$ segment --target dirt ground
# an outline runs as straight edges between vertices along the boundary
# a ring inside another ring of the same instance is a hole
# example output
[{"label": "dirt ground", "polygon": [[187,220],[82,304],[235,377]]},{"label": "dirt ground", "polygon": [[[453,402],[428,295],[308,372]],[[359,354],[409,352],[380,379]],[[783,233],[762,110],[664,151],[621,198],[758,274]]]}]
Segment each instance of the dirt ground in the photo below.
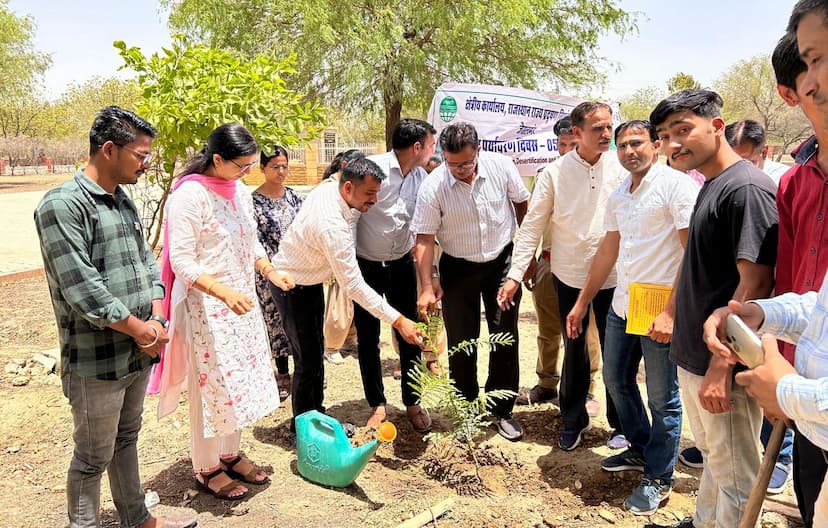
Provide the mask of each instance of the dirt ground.
[{"label": "dirt ground", "polygon": [[[410,427],[400,401],[399,382],[390,377],[395,359],[384,330],[382,348],[389,419],[397,424],[400,434],[392,445],[383,445],[353,485],[343,489],[328,488],[306,481],[297,473],[295,450],[288,429],[291,400],[242,435],[242,448],[254,459],[272,469],[272,484],[255,490],[247,499],[233,504],[195,492],[188,456],[187,409],[183,403],[174,416],[159,423],[155,416],[156,397],[147,398],[139,449],[144,486],[159,493],[161,504],[152,510],[165,515],[188,509],[198,512],[200,526],[267,527],[274,526],[392,527],[446,498],[454,498],[453,509],[429,526],[456,527],[558,527],[643,526],[645,522],[670,523],[692,513],[699,472],[677,465],[675,489],[666,505],[650,519],[636,517],[622,510],[623,500],[638,483],[638,473],[609,474],[600,470],[599,462],[611,452],[605,445],[608,433],[605,421],[599,418],[579,449],[565,453],[554,444],[559,423],[557,406],[516,407],[515,416],[524,424],[525,438],[516,444],[504,440],[491,428],[484,437],[481,475],[487,489],[451,486],[451,475],[434,469],[458,458],[451,441],[428,445]],[[0,503],[0,527],[65,526],[65,472],[72,453],[71,418],[57,375],[35,375],[26,386],[12,387],[12,374],[0,374],[0,398],[4,403],[0,423],[0,479],[7,495]],[[54,322],[44,277],[38,277],[0,285],[0,295],[5,301],[0,312],[0,365],[56,346]],[[357,359],[349,356],[343,365],[327,366],[326,402],[333,417],[363,426],[370,413],[362,395]],[[530,299],[525,299],[521,307],[521,385],[535,383],[536,323]],[[800,522],[774,511],[764,513],[762,524],[765,528],[801,526]],[[104,526],[119,526],[105,477],[103,491]],[[776,511],[794,502],[790,483],[786,492],[767,504]],[[692,443],[685,425],[682,448]],[[486,353],[481,354],[480,373],[486,372]],[[437,429],[446,426],[445,418],[436,418]],[[356,438],[366,438],[367,433],[359,430]]]},{"label": "dirt ground", "polygon": [[58,174],[50,174],[34,175],[30,174],[24,175],[6,175],[0,176],[0,194],[47,190],[55,186],[72,177],[73,173],[62,173]]}]

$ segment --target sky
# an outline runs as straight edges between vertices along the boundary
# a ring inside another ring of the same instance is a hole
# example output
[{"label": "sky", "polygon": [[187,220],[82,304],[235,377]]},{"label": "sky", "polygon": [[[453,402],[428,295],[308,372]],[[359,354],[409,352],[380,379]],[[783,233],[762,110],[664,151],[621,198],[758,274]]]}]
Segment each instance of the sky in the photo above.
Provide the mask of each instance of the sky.
[{"label": "sky", "polygon": [[[604,87],[595,87],[585,92],[615,100],[646,86],[655,86],[666,89],[666,81],[679,71],[691,74],[704,86],[710,86],[730,65],[758,54],[769,54],[784,31],[794,0],[619,0],[620,7],[638,15],[638,32],[621,40],[616,36],[602,37],[596,54],[609,60],[599,68],[608,76]],[[165,14],[161,13],[156,0],[133,0],[129,2],[90,0],[10,0],[10,7],[15,13],[32,15],[37,25],[35,45],[39,50],[51,53],[53,62],[44,79],[46,97],[57,98],[70,84],[83,82],[93,77],[128,76],[127,72],[117,72],[122,62],[111,42],[122,39],[130,46],[139,46],[147,55],[170,43]]]}]

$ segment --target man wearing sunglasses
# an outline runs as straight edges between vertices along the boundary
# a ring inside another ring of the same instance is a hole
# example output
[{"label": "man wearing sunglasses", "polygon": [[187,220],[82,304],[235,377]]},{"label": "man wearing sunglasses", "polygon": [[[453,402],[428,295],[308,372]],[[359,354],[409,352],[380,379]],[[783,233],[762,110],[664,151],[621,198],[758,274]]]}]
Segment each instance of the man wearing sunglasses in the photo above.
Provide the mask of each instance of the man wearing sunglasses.
[{"label": "man wearing sunglasses", "polygon": [[[497,291],[510,266],[514,232],[526,213],[529,195],[513,162],[503,155],[480,151],[477,132],[471,124],[461,123],[446,127],[439,138],[446,162],[436,169],[423,184],[417,202],[412,228],[416,236],[416,258],[422,289],[418,304],[421,313],[427,312],[442,298],[444,319],[449,348],[479,336],[481,297],[484,304],[489,333],[508,332],[514,337],[514,344],[496,346],[491,350],[486,390],[501,389],[517,391],[519,383],[517,310],[502,310],[497,303]],[[450,374],[457,387],[469,401],[478,397],[477,362],[477,347],[470,347],[469,353],[457,353],[449,357]],[[496,401],[492,413],[500,435],[512,441],[520,439],[523,433],[520,424],[511,417],[515,398]],[[443,252],[439,262],[439,275],[432,267],[435,238],[440,242]]]}]

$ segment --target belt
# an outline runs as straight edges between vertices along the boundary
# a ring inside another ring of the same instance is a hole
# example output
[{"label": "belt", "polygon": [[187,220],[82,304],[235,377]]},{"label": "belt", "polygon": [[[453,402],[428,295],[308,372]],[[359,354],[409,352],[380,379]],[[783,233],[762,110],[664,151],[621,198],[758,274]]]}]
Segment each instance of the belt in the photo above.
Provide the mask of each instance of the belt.
[{"label": "belt", "polygon": [[548,262],[550,262],[550,251],[548,250],[542,250],[541,255],[541,259],[545,260]]},{"label": "belt", "polygon": [[370,260],[362,257],[358,257],[358,259],[370,265],[378,265],[382,267],[388,267],[397,263],[410,261],[413,258],[410,252],[397,259],[391,260],[382,261]]}]

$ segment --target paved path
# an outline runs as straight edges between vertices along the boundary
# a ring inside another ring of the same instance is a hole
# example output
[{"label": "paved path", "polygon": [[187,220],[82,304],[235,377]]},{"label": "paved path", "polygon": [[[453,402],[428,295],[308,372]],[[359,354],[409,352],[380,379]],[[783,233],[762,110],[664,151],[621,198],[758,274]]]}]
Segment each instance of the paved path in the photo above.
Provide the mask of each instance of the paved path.
[{"label": "paved path", "polygon": [[0,194],[0,276],[41,268],[42,262],[37,235],[33,219],[33,212],[46,190],[18,193]]},{"label": "paved path", "polygon": [[[33,219],[33,211],[47,190],[27,192],[0,194],[0,277],[42,268],[42,259],[37,235]],[[313,186],[294,186],[293,188],[305,196]]]}]

